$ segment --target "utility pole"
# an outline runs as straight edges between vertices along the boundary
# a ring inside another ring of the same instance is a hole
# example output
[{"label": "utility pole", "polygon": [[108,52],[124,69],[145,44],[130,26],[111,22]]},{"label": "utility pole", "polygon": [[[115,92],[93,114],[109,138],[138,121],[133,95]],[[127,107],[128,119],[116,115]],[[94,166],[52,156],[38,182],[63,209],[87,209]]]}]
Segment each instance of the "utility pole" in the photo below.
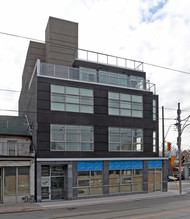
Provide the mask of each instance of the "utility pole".
[{"label": "utility pole", "polygon": [[177,140],[179,157],[179,194],[182,194],[181,178],[181,117],[180,119],[181,112],[180,107],[180,103],[178,103],[177,118],[178,124],[177,122],[178,130],[178,136]]},{"label": "utility pole", "polygon": [[162,142],[163,146],[162,151],[162,156],[165,157],[165,135],[164,131],[165,133],[164,126],[164,108],[162,105],[162,138],[163,144]]}]

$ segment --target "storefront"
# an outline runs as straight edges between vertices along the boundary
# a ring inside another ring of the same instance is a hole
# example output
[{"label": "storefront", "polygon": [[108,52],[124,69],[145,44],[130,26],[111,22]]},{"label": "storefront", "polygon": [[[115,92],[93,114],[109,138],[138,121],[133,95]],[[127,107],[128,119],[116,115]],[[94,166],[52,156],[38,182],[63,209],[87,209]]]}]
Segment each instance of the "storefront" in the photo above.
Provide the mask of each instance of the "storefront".
[{"label": "storefront", "polygon": [[87,197],[102,196],[122,194],[140,193],[144,192],[167,191],[167,174],[165,166],[167,162],[167,160],[121,160],[110,160],[107,159],[103,160],[90,160],[74,161],[42,162],[38,162],[38,171],[40,179],[36,181],[40,182],[38,189],[38,201],[43,201],[69,199],[74,199]]}]

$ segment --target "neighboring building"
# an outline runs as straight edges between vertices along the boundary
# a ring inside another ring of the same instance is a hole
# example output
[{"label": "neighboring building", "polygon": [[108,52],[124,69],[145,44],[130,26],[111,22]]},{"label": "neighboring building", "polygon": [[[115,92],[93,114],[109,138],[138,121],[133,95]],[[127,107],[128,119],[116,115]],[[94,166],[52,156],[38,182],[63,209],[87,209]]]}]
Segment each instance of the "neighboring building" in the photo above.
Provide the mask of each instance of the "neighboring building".
[{"label": "neighboring building", "polygon": [[25,117],[9,116],[0,116],[0,202],[6,203],[23,202],[35,199],[34,198],[34,153],[32,147],[32,137]]},{"label": "neighboring building", "polygon": [[78,49],[78,24],[72,22],[50,17],[47,25],[45,43],[30,42],[23,73],[22,88],[19,103],[20,115],[27,115],[30,123],[33,127],[33,141],[37,149],[37,164],[36,195],[37,201],[63,199],[73,199],[82,197],[110,195],[125,193],[149,192],[158,191],[167,191],[167,159],[158,157],[158,97],[155,93],[155,87],[146,78],[146,74],[143,70],[143,63],[136,61]]}]

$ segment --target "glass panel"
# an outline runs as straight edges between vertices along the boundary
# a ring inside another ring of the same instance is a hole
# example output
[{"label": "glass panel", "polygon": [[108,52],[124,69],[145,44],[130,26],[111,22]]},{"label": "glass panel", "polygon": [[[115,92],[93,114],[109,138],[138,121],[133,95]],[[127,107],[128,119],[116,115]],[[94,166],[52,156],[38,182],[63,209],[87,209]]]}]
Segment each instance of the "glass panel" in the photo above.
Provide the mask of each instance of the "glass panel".
[{"label": "glass panel", "polygon": [[89,178],[90,174],[90,172],[88,171],[78,171],[78,179],[83,178]]},{"label": "glass panel", "polygon": [[67,143],[66,141],[66,150],[69,151],[79,151],[79,143]]},{"label": "glass panel", "polygon": [[62,94],[52,93],[51,96],[51,101],[58,102],[65,102],[65,96]]},{"label": "glass panel", "polygon": [[119,186],[110,186],[109,189],[109,193],[119,193],[120,191],[120,190]]},{"label": "glass panel", "polygon": [[109,177],[119,177],[120,175],[120,170],[110,170],[109,173]]},{"label": "glass panel", "polygon": [[11,195],[16,194],[16,168],[14,167],[5,167],[5,172],[4,187],[4,194],[7,195]]},{"label": "glass panel", "polygon": [[109,82],[109,75],[105,75],[108,73],[100,71],[99,72],[99,81],[100,83],[104,83],[108,84]]},{"label": "glass panel", "polygon": [[50,166],[46,165],[48,166],[41,166],[41,176],[50,176]]},{"label": "glass panel", "polygon": [[99,194],[103,194],[103,190],[102,187],[96,187],[98,188],[94,187],[96,188],[91,188],[91,195]]},{"label": "glass panel", "polygon": [[129,110],[121,109],[120,111],[120,115],[123,116],[127,116],[131,117],[131,110]]},{"label": "glass panel", "polygon": [[149,170],[148,175],[148,192],[154,192],[155,191],[154,186],[154,172],[150,172]]},{"label": "glass panel", "polygon": [[155,188],[156,186],[155,191],[161,191],[161,172],[157,172],[157,170],[155,174],[156,176],[156,183]]},{"label": "glass panel", "polygon": [[91,171],[91,178],[93,179],[102,178],[102,171]]},{"label": "glass panel", "polygon": [[128,143],[124,144],[122,144],[121,147],[121,151],[131,151],[132,149],[132,145]]},{"label": "glass panel", "polygon": [[52,92],[56,93],[60,93],[64,94],[65,93],[65,89],[64,86],[52,85],[51,86],[51,92],[54,93]]},{"label": "glass panel", "polygon": [[90,194],[90,192],[89,188],[79,188],[78,190],[77,188],[78,194],[78,196],[85,196]]},{"label": "glass panel", "polygon": [[93,90],[80,88],[80,95],[82,96],[86,96],[93,97]]},{"label": "glass panel", "polygon": [[142,103],[143,101],[142,100],[142,96],[132,95],[132,102],[137,102]]},{"label": "glass panel", "polygon": [[121,184],[131,184],[132,182],[132,181],[131,177],[124,177],[126,178],[121,178]]},{"label": "glass panel", "polygon": [[133,103],[132,108],[134,110],[142,110],[142,103]]},{"label": "glass panel", "polygon": [[93,99],[90,97],[91,98],[82,96],[80,100],[80,103],[86,105],[93,105]]},{"label": "glass panel", "polygon": [[79,105],[75,104],[66,104],[66,111],[77,112],[79,112]]},{"label": "glass panel", "polygon": [[[117,85],[118,83],[118,78],[113,76],[110,76],[109,80],[110,84],[114,84]],[[116,74],[116,76],[117,76],[117,75]]]},{"label": "glass panel", "polygon": [[51,198],[52,200],[59,199],[63,199],[64,197],[64,177],[51,177]]},{"label": "glass panel", "polygon": [[51,149],[52,150],[64,151],[65,149],[65,143],[63,142],[52,142],[50,143]]},{"label": "glass panel", "polygon": [[120,107],[120,103],[119,100],[109,100],[109,107],[114,107],[119,108]]},{"label": "glass panel", "polygon": [[117,93],[109,92],[108,95],[109,100],[110,99],[114,99],[119,100],[119,93]]},{"label": "glass panel", "polygon": [[109,141],[110,143],[114,143],[114,142],[119,144],[120,142],[120,135],[110,135],[109,137]]},{"label": "glass panel", "polygon": [[29,167],[18,167],[18,194],[29,194]]},{"label": "glass panel", "polygon": [[120,106],[122,108],[131,109],[131,102],[127,102],[121,101]]},{"label": "glass panel", "polygon": [[91,186],[102,186],[103,184],[102,180],[100,179],[94,179],[92,180],[91,181]]},{"label": "glass panel", "polygon": [[64,141],[64,137],[65,127],[62,125],[51,125],[51,141]]},{"label": "glass panel", "polygon": [[93,113],[93,106],[81,105],[80,108],[80,112],[87,113]]},{"label": "glass panel", "polygon": [[131,102],[131,95],[127,94],[124,94],[120,93],[120,100],[125,101]]},{"label": "glass panel", "polygon": [[117,143],[109,143],[109,151],[120,151],[120,145]]},{"label": "glass panel", "polygon": [[120,113],[119,109],[117,108],[109,108],[109,114],[112,115],[119,115]]},{"label": "glass panel", "polygon": [[74,103],[79,104],[79,96],[77,96],[67,95],[66,98],[66,103]]},{"label": "glass panel", "polygon": [[49,200],[49,196],[50,192],[49,191],[49,187],[42,187],[41,190],[41,194],[42,200]]},{"label": "glass panel", "polygon": [[66,87],[66,94],[79,95],[79,88],[71,87]]},{"label": "glass panel", "polygon": [[89,143],[81,143],[81,151],[93,151],[93,144]]},{"label": "glass panel", "polygon": [[132,174],[131,170],[121,170],[121,175],[124,176],[131,176]]},{"label": "glass panel", "polygon": [[79,142],[80,141],[80,137],[79,133],[74,133],[76,134],[73,133],[69,134],[71,133],[67,133],[66,136],[66,142]]},{"label": "glass panel", "polygon": [[60,166],[52,166],[51,169],[51,176],[64,176],[64,167]]},{"label": "glass panel", "polygon": [[51,110],[55,110],[64,111],[65,109],[65,104],[63,103],[59,103],[51,102]]},{"label": "glass panel", "polygon": [[87,179],[83,180],[78,180],[78,186],[89,186],[89,180]]},{"label": "glass panel", "polygon": [[135,117],[137,117],[142,118],[143,116],[142,111],[133,110],[132,112],[132,116]]},{"label": "glass panel", "polygon": [[122,185],[121,188],[121,192],[131,192],[132,190],[132,185]]}]

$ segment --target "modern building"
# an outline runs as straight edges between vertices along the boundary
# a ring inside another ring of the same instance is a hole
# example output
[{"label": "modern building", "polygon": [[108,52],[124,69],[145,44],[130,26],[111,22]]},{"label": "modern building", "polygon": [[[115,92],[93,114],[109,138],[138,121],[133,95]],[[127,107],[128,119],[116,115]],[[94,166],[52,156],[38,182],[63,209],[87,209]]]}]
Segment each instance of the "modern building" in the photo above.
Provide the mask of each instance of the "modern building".
[{"label": "modern building", "polygon": [[45,43],[30,42],[23,73],[22,86],[19,103],[20,116],[26,114],[33,129],[33,141],[36,148],[37,165],[36,172],[36,195],[37,201],[65,199],[72,199],[95,196],[102,196],[159,191],[167,191],[167,160],[159,157],[158,138],[158,96],[155,92],[155,86],[148,81],[141,62],[90,51],[83,50],[78,48],[78,24],[73,22],[50,17],[45,32]]},{"label": "modern building", "polygon": [[33,147],[32,142],[32,135],[29,129],[26,117],[8,116],[0,116],[0,203],[11,203],[31,201],[34,200],[34,169],[35,163]]}]

